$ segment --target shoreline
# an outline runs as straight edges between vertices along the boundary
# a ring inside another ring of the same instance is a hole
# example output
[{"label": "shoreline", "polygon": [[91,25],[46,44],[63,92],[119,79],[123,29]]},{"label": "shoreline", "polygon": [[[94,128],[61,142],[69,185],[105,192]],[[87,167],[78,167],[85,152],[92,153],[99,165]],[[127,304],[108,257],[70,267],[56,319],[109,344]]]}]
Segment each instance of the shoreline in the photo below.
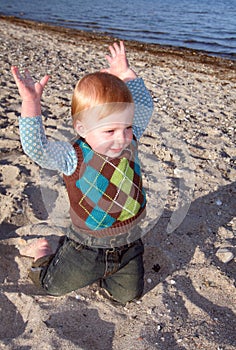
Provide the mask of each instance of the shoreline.
[{"label": "shoreline", "polygon": [[[149,54],[160,57],[166,57],[178,59],[183,59],[189,62],[201,63],[202,64],[207,64],[213,67],[227,70],[230,69],[236,69],[236,58],[235,60],[228,58],[222,57],[219,55],[214,56],[213,54],[204,51],[191,49],[188,48],[157,44],[145,43],[132,40],[125,41],[127,47],[137,51],[145,51]],[[35,21],[12,16],[0,15],[0,20],[18,25],[27,28],[31,28],[60,34],[65,38],[75,39],[79,38],[85,41],[89,41],[96,44],[100,43],[110,43],[117,38],[98,32],[98,33],[69,28],[44,22]]]}]

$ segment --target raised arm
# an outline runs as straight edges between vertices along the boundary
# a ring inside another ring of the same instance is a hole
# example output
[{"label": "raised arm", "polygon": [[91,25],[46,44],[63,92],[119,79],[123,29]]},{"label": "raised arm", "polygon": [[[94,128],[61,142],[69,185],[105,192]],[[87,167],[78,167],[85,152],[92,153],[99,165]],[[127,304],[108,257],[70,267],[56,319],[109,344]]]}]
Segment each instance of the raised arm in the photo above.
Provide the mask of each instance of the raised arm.
[{"label": "raised arm", "polygon": [[138,77],[136,73],[130,68],[126,53],[125,48],[123,41],[122,40],[119,44],[115,43],[111,46],[109,46],[110,54],[105,56],[109,64],[109,68],[105,69],[102,69],[102,72],[106,72],[115,75],[126,83],[132,94],[135,106],[135,112],[133,124],[133,131],[137,139],[141,137],[147,127],[152,115],[153,111],[153,103],[152,98],[150,93],[147,89],[142,79]]},{"label": "raised arm", "polygon": [[11,70],[22,100],[21,116],[19,119],[19,125],[21,142],[24,152],[33,160],[42,167],[48,169],[57,170],[67,175],[71,174],[75,169],[77,162],[77,158],[73,147],[69,142],[57,141],[49,141],[45,134],[42,122],[41,109],[41,99],[43,91],[50,77],[47,75],[42,78],[40,82],[34,82],[28,70],[27,70],[21,75],[17,67],[12,67]]}]

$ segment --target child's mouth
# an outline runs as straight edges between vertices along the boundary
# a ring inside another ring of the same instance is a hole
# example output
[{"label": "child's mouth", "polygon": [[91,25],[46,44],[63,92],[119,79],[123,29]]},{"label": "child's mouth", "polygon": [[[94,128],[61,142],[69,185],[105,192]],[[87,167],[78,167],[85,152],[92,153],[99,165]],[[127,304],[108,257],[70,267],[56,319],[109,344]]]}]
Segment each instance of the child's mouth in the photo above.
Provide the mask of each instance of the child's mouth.
[{"label": "child's mouth", "polygon": [[122,148],[118,148],[120,149],[116,148],[118,149],[112,149],[110,150],[114,153],[119,153],[124,149]]}]

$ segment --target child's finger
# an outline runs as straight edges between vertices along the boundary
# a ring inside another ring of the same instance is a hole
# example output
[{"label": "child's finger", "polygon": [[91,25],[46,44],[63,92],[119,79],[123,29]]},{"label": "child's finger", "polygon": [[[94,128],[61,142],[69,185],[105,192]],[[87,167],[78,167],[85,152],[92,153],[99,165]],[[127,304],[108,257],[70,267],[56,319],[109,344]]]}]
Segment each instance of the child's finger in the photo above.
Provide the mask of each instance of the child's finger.
[{"label": "child's finger", "polygon": [[17,75],[18,69],[18,67],[16,66],[11,66],[11,71],[13,75]]},{"label": "child's finger", "polygon": [[113,46],[109,46],[109,48],[111,55],[113,58],[116,57],[116,52]]},{"label": "child's finger", "polygon": [[123,41],[120,41],[120,50],[121,54],[125,54],[125,46]]},{"label": "child's finger", "polygon": [[26,78],[23,78],[19,71],[18,67],[13,66],[12,68],[11,66],[11,71],[17,87],[18,87],[19,92],[20,91],[24,85],[25,79]]},{"label": "child's finger", "polygon": [[43,77],[40,81],[41,86],[44,88],[46,85],[50,77],[51,76],[47,75]]},{"label": "child's finger", "polygon": [[118,44],[116,43],[114,43],[113,46],[117,55],[118,54],[120,53],[120,48]]},{"label": "child's finger", "polygon": [[11,69],[11,71],[16,82],[22,80],[22,77],[19,71],[18,67],[14,66],[12,66]]}]

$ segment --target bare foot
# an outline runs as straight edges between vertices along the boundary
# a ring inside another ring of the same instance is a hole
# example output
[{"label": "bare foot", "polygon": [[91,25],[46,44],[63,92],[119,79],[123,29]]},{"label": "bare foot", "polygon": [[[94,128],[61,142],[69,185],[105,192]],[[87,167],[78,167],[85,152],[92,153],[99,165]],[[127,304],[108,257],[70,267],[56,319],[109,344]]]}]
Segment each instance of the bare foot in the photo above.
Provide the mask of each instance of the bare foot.
[{"label": "bare foot", "polygon": [[25,246],[20,249],[20,254],[23,256],[31,257],[34,258],[34,261],[44,256],[49,255],[53,253],[51,246],[50,246],[48,241],[44,238],[40,238],[36,240]]}]

